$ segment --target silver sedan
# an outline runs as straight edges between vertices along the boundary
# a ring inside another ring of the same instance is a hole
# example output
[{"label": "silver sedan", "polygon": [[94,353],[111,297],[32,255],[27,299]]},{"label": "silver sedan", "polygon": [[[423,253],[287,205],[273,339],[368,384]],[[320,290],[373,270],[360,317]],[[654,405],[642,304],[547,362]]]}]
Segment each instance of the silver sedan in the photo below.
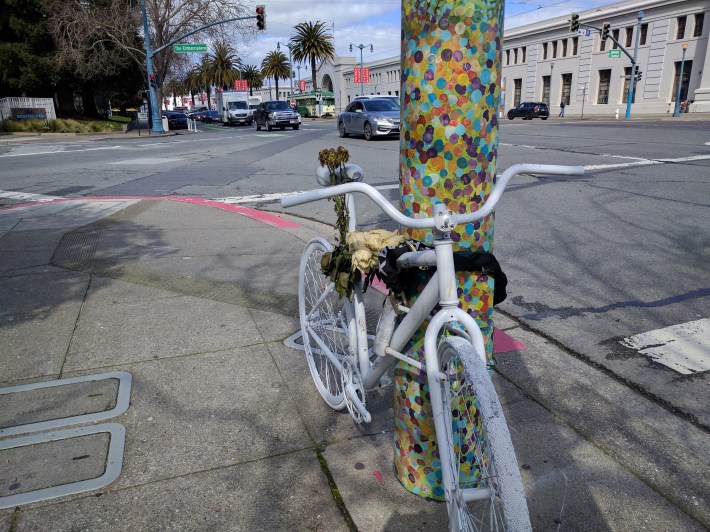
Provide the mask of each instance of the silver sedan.
[{"label": "silver sedan", "polygon": [[338,118],[338,128],[341,137],[346,137],[351,134],[364,136],[366,140],[371,140],[377,136],[400,135],[400,107],[394,102],[390,100],[373,98],[368,100],[356,100],[350,103],[345,110]]}]

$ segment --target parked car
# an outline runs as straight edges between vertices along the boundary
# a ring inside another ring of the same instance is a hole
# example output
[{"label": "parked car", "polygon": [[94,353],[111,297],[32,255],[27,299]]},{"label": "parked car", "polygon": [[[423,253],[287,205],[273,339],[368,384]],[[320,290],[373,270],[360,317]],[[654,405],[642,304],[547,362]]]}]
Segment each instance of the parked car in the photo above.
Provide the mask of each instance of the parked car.
[{"label": "parked car", "polygon": [[364,135],[366,140],[371,140],[377,136],[400,135],[400,105],[388,99],[380,98],[353,100],[338,117],[338,129],[341,137],[346,137],[351,134]]},{"label": "parked car", "polygon": [[358,100],[381,99],[386,99],[392,101],[401,106],[401,101],[399,96],[387,95],[362,95],[357,97],[353,100]]},{"label": "parked car", "polygon": [[219,111],[215,110],[209,110],[204,112],[202,120],[205,124],[206,123],[220,122],[221,120]]},{"label": "parked car", "polygon": [[253,118],[257,131],[261,130],[262,126],[266,127],[269,132],[275,127],[279,127],[282,131],[287,127],[292,127],[294,131],[299,129],[301,122],[301,115],[290,106],[289,102],[276,100],[277,101],[267,101],[260,103],[254,111]]},{"label": "parked car", "polygon": [[168,119],[169,130],[184,129],[188,129],[188,119],[187,115],[183,112],[179,111],[165,111],[163,115]]},{"label": "parked car", "polygon": [[549,108],[547,104],[543,102],[523,102],[518,106],[509,110],[507,115],[508,119],[512,120],[517,117],[521,117],[525,120],[531,120],[534,118],[540,118],[545,121],[549,116]]}]

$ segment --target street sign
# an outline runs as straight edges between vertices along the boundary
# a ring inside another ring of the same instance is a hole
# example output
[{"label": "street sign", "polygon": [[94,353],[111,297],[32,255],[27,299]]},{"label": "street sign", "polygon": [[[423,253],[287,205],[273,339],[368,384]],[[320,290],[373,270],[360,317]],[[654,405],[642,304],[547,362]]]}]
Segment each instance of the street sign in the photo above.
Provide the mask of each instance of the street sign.
[{"label": "street sign", "polygon": [[173,49],[174,53],[181,53],[202,52],[207,52],[207,44],[174,44]]},{"label": "street sign", "polygon": [[304,80],[300,80],[300,90],[301,92],[305,92],[306,90],[306,81]]},{"label": "street sign", "polygon": [[591,34],[591,30],[588,28],[587,27],[585,34],[586,37],[589,37]]},{"label": "street sign", "polygon": [[613,50],[609,50],[608,55],[609,58],[620,58],[621,56],[621,50],[617,49],[611,49]]}]

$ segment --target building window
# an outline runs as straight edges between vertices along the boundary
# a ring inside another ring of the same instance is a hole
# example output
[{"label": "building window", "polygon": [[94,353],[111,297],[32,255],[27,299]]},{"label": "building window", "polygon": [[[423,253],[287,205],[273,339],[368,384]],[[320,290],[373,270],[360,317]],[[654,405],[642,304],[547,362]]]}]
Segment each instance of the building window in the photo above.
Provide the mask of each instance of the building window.
[{"label": "building window", "polygon": [[641,25],[640,40],[640,45],[644,45],[646,44],[647,36],[648,24],[646,23]]},{"label": "building window", "polygon": [[693,37],[702,37],[704,18],[704,13],[694,14],[694,26]]},{"label": "building window", "polygon": [[518,64],[518,48],[514,49],[514,63],[517,64]]},{"label": "building window", "polygon": [[565,102],[565,106],[570,104],[572,81],[572,73],[566,73],[562,75],[562,96],[561,100]]},{"label": "building window", "polygon": [[574,37],[572,40],[573,46],[572,55],[577,55],[578,53],[578,37]]},{"label": "building window", "polygon": [[562,42],[562,57],[566,57],[567,56],[568,40],[566,39],[565,38]]},{"label": "building window", "polygon": [[506,65],[510,65],[510,50],[506,50]]},{"label": "building window", "polygon": [[551,80],[551,76],[542,76],[542,93],[541,100],[549,105],[550,105],[550,94]]},{"label": "building window", "polygon": [[686,22],[687,18],[686,16],[682,16],[677,18],[677,26],[676,39],[683,39],[685,35]]},{"label": "building window", "polygon": [[605,51],[606,45],[606,41],[600,38],[600,45],[599,50],[601,51]]},{"label": "building window", "polygon": [[[683,73],[680,94],[680,98],[681,102],[687,99],[689,86],[690,76],[692,69],[692,60],[685,60],[683,67]],[[675,103],[678,90],[678,84],[681,62],[679,61],[675,63],[675,71],[673,87],[671,97],[671,101]]]},{"label": "building window", "polygon": [[625,45],[627,48],[631,47],[632,43],[633,29],[633,27],[627,27],[625,31]]},{"label": "building window", "polygon": [[546,60],[548,55],[548,43],[542,43],[543,51],[543,60]]},{"label": "building window", "polygon": [[[631,77],[632,67],[625,67],[625,71],[623,91],[622,98],[622,103],[628,103],[628,95],[630,84]],[[638,83],[635,83],[633,92],[632,97],[632,103],[635,103],[635,96]]]},{"label": "building window", "polygon": [[526,47],[522,47],[521,49],[522,53],[522,63],[526,63]]},{"label": "building window", "polygon": [[612,31],[612,35],[614,39],[613,44],[613,49],[618,49],[618,45],[617,42],[619,39],[620,30],[619,29],[615,29]]},{"label": "building window", "polygon": [[608,104],[610,83],[611,77],[611,69],[605,69],[599,71],[599,83],[597,101],[598,104]]},{"label": "building window", "polygon": [[519,79],[514,79],[514,98],[513,103],[514,107],[516,107],[520,105],[521,101],[522,83],[522,78],[517,78]]}]

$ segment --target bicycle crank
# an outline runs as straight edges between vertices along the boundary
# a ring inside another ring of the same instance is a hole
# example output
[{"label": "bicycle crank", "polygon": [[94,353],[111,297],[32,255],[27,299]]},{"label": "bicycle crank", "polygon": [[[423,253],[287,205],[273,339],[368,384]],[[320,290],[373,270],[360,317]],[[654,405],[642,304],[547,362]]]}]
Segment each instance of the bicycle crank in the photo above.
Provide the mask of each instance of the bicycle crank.
[{"label": "bicycle crank", "polygon": [[351,416],[356,423],[370,423],[372,417],[365,407],[365,393],[359,371],[352,362],[351,360],[346,358],[342,361],[341,380],[348,410]]}]

